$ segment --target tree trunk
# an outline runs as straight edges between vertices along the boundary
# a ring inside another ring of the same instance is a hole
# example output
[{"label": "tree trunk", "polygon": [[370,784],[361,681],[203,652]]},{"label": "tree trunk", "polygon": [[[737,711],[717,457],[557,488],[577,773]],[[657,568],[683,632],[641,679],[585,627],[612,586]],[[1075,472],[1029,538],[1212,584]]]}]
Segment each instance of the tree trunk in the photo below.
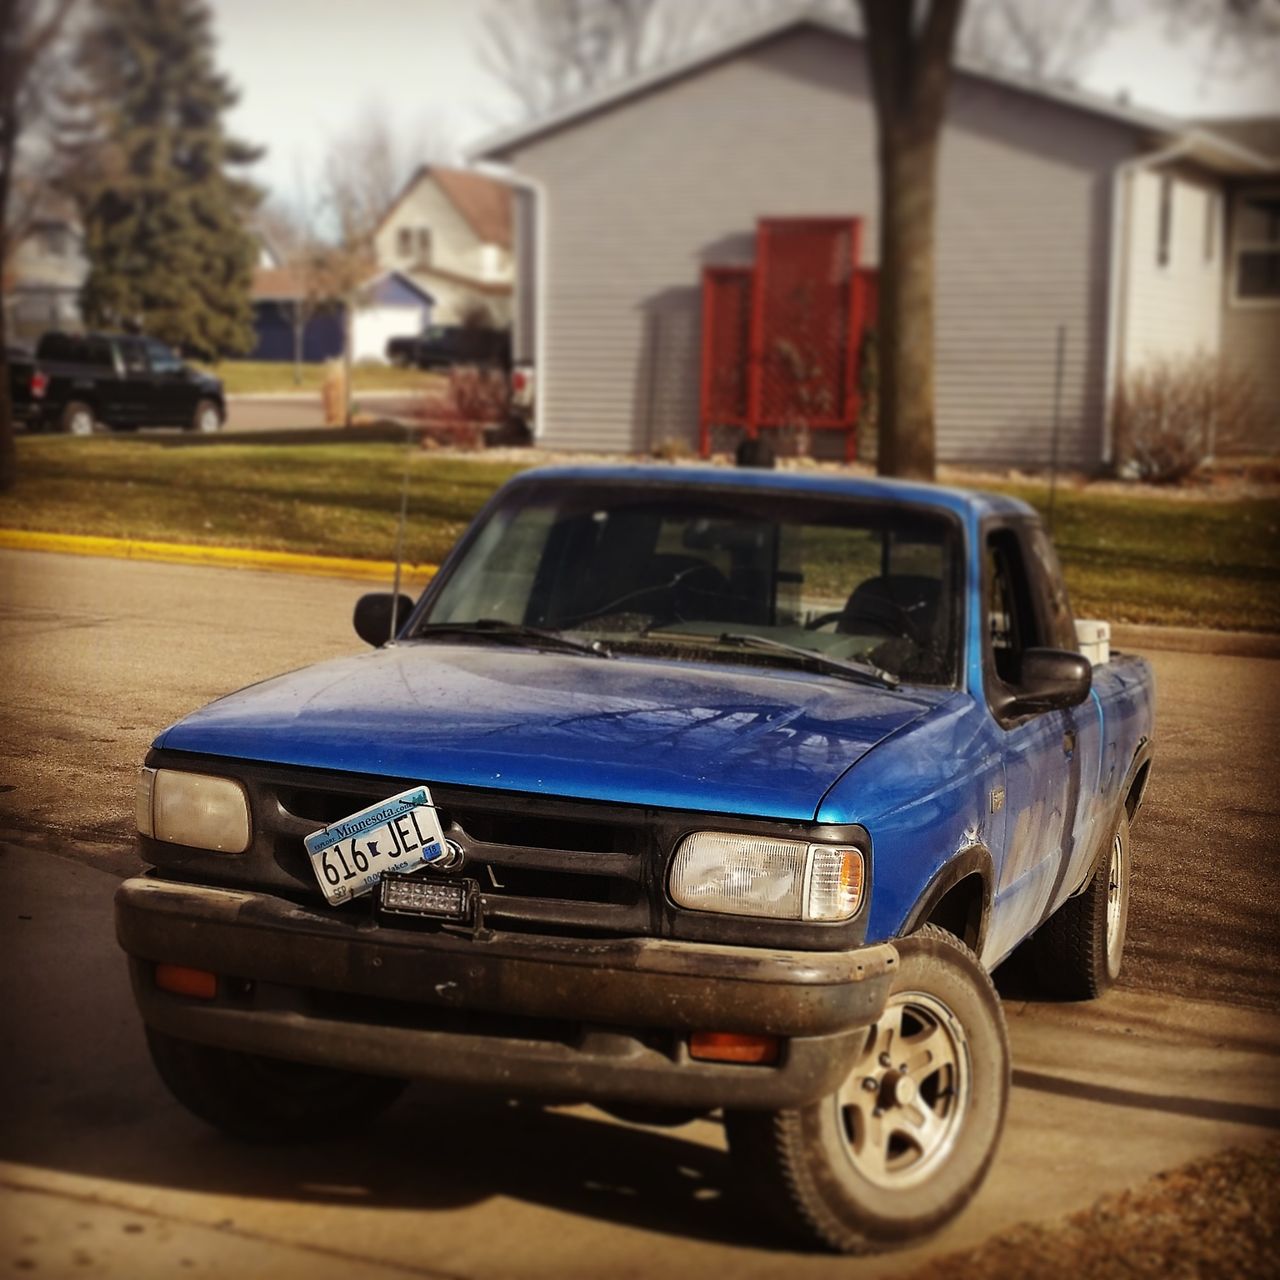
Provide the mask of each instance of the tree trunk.
[{"label": "tree trunk", "polygon": [[5,348],[7,337],[7,318],[4,313],[4,307],[0,303],[0,493],[9,491],[15,485],[17,467],[15,437],[10,382],[10,368]]},{"label": "tree trunk", "polygon": [[881,217],[880,291],[878,329],[879,403],[877,470],[881,475],[932,481],[935,473],[934,391],[936,139],[919,140],[900,134],[880,147]]},{"label": "tree trunk", "polygon": [[889,476],[932,481],[935,473],[934,377],[935,222],[938,158],[952,52],[964,0],[859,0],[864,20],[867,63],[876,109],[881,198],[880,203],[879,317],[877,326],[878,394],[878,473]]},{"label": "tree trunk", "polygon": [[344,308],[343,387],[344,406],[343,411],[343,426],[348,429],[352,426],[352,378],[355,301],[354,297],[349,297]]},{"label": "tree trunk", "polygon": [[306,319],[297,299],[292,300],[292,310],[294,349],[294,381],[296,387],[302,382],[301,368]]}]

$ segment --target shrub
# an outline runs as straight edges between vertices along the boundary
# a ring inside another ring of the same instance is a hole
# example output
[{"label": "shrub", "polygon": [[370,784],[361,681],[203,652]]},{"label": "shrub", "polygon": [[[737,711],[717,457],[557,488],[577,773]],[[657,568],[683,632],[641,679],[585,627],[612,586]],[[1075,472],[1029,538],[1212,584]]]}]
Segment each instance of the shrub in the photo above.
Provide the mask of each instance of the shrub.
[{"label": "shrub", "polygon": [[1129,376],[1116,394],[1112,412],[1119,471],[1150,483],[1162,484],[1181,483],[1218,453],[1246,442],[1258,422],[1258,397],[1250,377],[1206,354],[1185,359],[1153,361]]},{"label": "shrub", "polygon": [[461,448],[478,448],[483,444],[485,428],[505,426],[510,416],[511,389],[508,376],[503,370],[470,366],[454,366],[450,371],[444,394],[426,393],[415,416],[424,422],[424,443],[445,444]]}]

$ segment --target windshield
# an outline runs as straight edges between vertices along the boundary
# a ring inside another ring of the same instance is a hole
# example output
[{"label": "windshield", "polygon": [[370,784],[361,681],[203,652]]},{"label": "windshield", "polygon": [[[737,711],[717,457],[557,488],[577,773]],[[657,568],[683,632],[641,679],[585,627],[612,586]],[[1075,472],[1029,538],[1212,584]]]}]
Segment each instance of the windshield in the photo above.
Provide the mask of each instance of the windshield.
[{"label": "windshield", "polygon": [[[653,652],[690,661],[735,661],[763,665],[804,665],[807,655],[872,666],[908,682],[951,685],[958,676],[959,527],[938,512],[908,505],[757,490],[702,490],[646,484],[550,481],[519,484],[498,502],[435,591],[414,632],[444,625],[497,621],[603,643],[616,652]],[[778,643],[772,646],[743,644],[742,636],[758,636]]]}]

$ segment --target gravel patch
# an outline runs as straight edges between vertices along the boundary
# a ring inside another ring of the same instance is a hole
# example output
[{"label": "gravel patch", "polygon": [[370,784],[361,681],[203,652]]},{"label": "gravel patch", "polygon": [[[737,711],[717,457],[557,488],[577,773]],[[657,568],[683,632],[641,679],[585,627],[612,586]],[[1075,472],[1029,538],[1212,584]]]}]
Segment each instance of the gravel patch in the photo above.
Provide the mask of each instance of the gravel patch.
[{"label": "gravel patch", "polygon": [[988,1280],[1087,1277],[1091,1280],[1226,1278],[1245,1280],[1271,1280],[1280,1274],[1280,1139],[1259,1148],[1229,1151],[1159,1174],[1137,1189],[1104,1196],[1091,1207],[1058,1223],[1020,1225],[973,1250],[943,1257],[912,1273],[909,1280]]}]

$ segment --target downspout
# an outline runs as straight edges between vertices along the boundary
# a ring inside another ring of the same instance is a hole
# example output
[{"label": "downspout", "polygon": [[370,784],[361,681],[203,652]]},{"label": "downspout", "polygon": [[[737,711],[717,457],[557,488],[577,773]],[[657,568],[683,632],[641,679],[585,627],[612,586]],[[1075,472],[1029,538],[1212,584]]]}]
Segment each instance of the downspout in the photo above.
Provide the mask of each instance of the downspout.
[{"label": "downspout", "polygon": [[546,284],[549,247],[548,220],[549,203],[545,183],[538,179],[515,173],[508,165],[485,161],[481,161],[473,166],[476,171],[512,187],[532,193],[535,201],[535,259],[533,277],[535,294],[534,303],[534,404],[533,441],[538,442],[544,434],[546,396],[547,292]]},{"label": "downspout", "polygon": [[1121,369],[1121,355],[1128,318],[1128,271],[1129,263],[1128,224],[1130,181],[1137,173],[1177,158],[1191,150],[1192,139],[1183,138],[1156,151],[1128,159],[1117,164],[1112,175],[1111,208],[1111,233],[1109,261],[1107,342],[1104,384],[1102,451],[1101,461],[1108,465],[1114,461],[1113,406]]}]

